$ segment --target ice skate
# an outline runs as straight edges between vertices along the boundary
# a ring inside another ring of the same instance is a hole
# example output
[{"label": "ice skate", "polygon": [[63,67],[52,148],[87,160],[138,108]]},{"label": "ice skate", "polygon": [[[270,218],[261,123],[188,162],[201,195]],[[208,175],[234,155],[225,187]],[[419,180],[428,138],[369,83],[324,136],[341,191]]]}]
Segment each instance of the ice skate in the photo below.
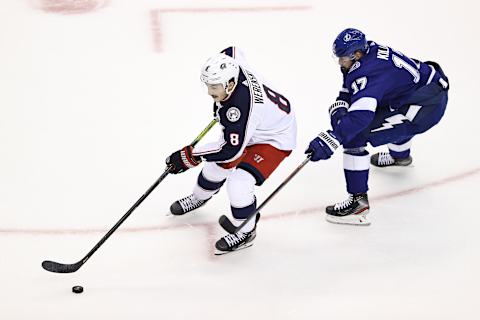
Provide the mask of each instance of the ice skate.
[{"label": "ice skate", "polygon": [[369,211],[369,206],[368,197],[366,193],[361,193],[359,194],[350,194],[348,199],[326,208],[326,219],[328,222],[340,224],[361,225],[369,225],[370,221],[366,218]]},{"label": "ice skate", "polygon": [[182,215],[186,213],[194,210],[197,209],[205,204],[210,199],[204,200],[202,200],[198,199],[192,194],[179,200],[174,202],[171,206],[170,208],[170,212],[174,215]]},{"label": "ice skate", "polygon": [[399,166],[407,166],[411,164],[412,162],[412,158],[413,157],[409,156],[406,158],[395,158],[390,155],[390,153],[386,152],[381,152],[375,154],[371,156],[370,161],[371,164],[378,167]]},{"label": "ice skate", "polygon": [[252,231],[246,232],[239,231],[238,233],[228,234],[216,242],[215,246],[216,250],[215,255],[221,255],[235,251],[247,248],[253,245],[253,241],[256,236],[256,226]]},{"label": "ice skate", "polygon": [[[253,230],[246,232],[243,231],[235,232],[237,226],[228,219],[221,219],[220,226],[230,233],[218,240],[215,245],[216,249],[215,255],[220,255],[246,248],[247,248],[253,245],[253,241],[256,236],[256,225],[260,218],[260,213],[257,213],[255,219],[255,224]],[[240,222],[244,220],[236,220]]]}]

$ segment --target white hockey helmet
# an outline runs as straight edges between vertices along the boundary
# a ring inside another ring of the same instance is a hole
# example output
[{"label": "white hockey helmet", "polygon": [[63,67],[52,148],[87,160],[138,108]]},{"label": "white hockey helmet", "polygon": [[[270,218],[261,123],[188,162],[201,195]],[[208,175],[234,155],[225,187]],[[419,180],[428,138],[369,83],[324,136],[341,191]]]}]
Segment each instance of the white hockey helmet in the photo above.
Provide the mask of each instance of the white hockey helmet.
[{"label": "white hockey helmet", "polygon": [[238,63],[232,58],[222,53],[216,55],[209,58],[206,62],[202,69],[201,75],[200,77],[202,82],[206,84],[222,84],[225,89],[227,89],[229,82],[233,80],[236,87],[237,81],[238,83],[239,71],[240,69]]}]

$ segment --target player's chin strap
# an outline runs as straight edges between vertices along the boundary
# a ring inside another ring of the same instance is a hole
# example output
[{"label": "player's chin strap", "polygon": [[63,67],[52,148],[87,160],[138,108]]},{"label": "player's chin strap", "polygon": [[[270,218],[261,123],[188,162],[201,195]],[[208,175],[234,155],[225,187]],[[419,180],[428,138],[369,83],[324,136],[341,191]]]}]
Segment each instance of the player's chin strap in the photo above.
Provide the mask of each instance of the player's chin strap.
[{"label": "player's chin strap", "polygon": [[234,91],[237,85],[237,84],[236,82],[230,91],[228,89],[228,83],[226,87],[225,86],[225,91],[227,95],[225,99],[222,100],[225,101],[229,99],[231,95]]}]

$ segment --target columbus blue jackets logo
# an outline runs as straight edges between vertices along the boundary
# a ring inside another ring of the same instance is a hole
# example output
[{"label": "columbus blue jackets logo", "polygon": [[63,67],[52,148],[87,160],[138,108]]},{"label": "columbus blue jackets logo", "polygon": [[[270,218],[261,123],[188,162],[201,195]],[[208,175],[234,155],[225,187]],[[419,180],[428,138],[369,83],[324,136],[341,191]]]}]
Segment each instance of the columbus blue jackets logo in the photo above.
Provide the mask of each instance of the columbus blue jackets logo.
[{"label": "columbus blue jackets logo", "polygon": [[241,115],[241,114],[240,110],[236,107],[230,107],[226,112],[227,119],[231,122],[235,122],[239,120]]}]

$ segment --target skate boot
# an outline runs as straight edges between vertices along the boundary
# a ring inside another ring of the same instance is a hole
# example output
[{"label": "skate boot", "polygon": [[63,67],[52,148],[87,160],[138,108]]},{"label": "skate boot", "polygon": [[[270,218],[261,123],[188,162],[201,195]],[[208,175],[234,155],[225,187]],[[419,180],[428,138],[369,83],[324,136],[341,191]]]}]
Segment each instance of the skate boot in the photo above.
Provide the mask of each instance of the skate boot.
[{"label": "skate boot", "polygon": [[216,250],[215,255],[222,255],[231,252],[247,248],[253,245],[253,241],[256,236],[256,227],[252,231],[248,232],[244,232],[240,231],[236,233],[232,234],[228,234],[216,242],[215,246]]},{"label": "skate boot", "polygon": [[210,199],[204,200],[200,200],[196,198],[192,193],[191,195],[190,195],[179,200],[174,202],[171,206],[170,208],[170,212],[174,215],[182,215],[186,213],[194,210],[204,205]]},{"label": "skate boot", "polygon": [[222,255],[231,252],[247,248],[253,245],[253,241],[256,236],[256,225],[260,218],[260,214],[257,214],[255,218],[255,225],[252,231],[246,232],[240,231],[235,233],[236,226],[229,221],[229,225],[220,224],[229,233],[216,242],[215,246],[216,250],[215,255]]},{"label": "skate boot", "polygon": [[369,205],[367,193],[360,193],[358,194],[349,194],[349,198],[344,201],[331,206],[327,206],[326,211],[326,219],[328,222],[340,224],[361,225],[370,225],[370,221],[366,217],[369,211]]},{"label": "skate boot", "polygon": [[390,153],[386,152],[382,152],[372,155],[370,160],[371,164],[378,167],[397,166],[407,166],[411,164],[412,162],[412,158],[413,157],[409,156],[406,158],[395,158],[390,155]]}]

